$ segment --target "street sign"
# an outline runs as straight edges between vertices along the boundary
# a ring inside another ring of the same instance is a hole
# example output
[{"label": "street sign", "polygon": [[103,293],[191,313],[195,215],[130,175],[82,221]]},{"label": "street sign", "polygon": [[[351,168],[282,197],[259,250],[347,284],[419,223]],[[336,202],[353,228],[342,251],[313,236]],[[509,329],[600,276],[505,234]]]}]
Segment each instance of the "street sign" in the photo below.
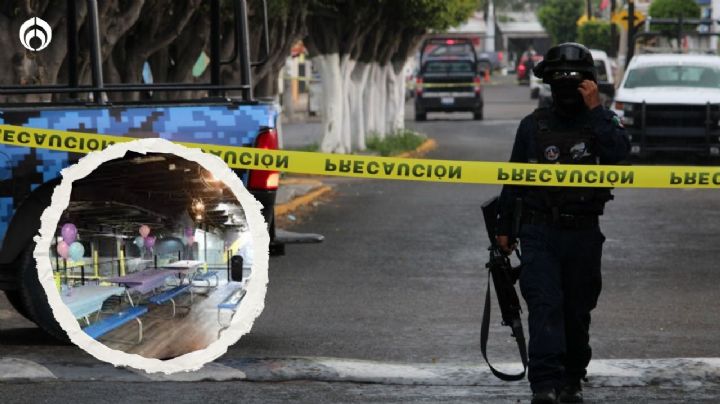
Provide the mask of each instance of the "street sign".
[{"label": "street sign", "polygon": [[[621,10],[611,16],[611,21],[622,26],[626,30],[628,30],[628,22],[629,14],[627,10]],[[634,22],[636,26],[642,23],[646,19],[645,15],[641,12],[636,10],[634,13]]]}]

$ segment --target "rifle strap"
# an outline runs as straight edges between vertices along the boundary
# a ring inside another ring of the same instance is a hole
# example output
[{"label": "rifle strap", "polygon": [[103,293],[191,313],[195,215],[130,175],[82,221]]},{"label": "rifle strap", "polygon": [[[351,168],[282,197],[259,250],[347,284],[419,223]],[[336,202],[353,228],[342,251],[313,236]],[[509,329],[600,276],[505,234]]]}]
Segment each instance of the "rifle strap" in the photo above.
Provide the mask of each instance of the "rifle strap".
[{"label": "rifle strap", "polygon": [[501,380],[506,381],[516,381],[524,379],[527,368],[528,361],[524,335],[521,330],[517,332],[513,330],[520,354],[523,367],[523,372],[516,374],[507,374],[499,371],[492,366],[488,360],[486,351],[489,332],[489,325],[491,309],[490,287],[490,271],[488,271],[488,276],[487,289],[482,322],[481,327],[481,352],[492,373]]}]

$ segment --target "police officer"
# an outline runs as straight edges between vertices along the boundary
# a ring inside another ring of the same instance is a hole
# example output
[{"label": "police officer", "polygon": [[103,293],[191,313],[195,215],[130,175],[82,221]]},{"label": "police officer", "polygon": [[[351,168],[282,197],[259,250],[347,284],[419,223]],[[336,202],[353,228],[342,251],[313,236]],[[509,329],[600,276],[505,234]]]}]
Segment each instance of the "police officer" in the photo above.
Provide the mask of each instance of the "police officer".
[{"label": "police officer", "polygon": [[[497,240],[501,248],[509,254],[515,246],[515,237],[519,237],[522,249],[520,287],[529,310],[529,379],[533,393],[532,404],[583,401],[581,384],[591,357],[589,342],[590,312],[596,305],[601,288],[600,264],[604,237],[598,226],[598,216],[603,213],[604,206],[612,197],[608,188],[539,187],[505,186],[500,197]],[[549,164],[615,164],[626,158],[630,143],[617,116],[603,107],[600,100],[592,55],[585,46],[575,43],[564,43],[550,49],[532,72],[551,86],[553,107],[537,110],[522,120],[517,132],[510,161]],[[521,206],[519,235],[512,234],[514,206]],[[522,199],[521,205],[516,204],[517,197]]]}]

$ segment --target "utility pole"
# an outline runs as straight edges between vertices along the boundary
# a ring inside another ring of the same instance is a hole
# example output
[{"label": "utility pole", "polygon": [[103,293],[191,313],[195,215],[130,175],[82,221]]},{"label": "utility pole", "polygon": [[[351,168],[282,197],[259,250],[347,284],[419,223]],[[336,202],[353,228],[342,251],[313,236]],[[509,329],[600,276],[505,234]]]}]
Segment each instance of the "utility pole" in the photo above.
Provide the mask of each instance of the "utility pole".
[{"label": "utility pole", "polygon": [[[617,32],[617,28],[615,23],[610,23],[610,31],[611,43],[610,50],[610,56],[614,57],[618,56]],[[616,7],[616,0],[610,0],[611,19],[615,15]]]},{"label": "utility pole", "polygon": [[586,10],[587,20],[590,21],[592,17],[592,7],[591,0],[586,0]]},{"label": "utility pole", "polygon": [[484,49],[487,52],[495,52],[495,20],[494,5],[492,0],[489,0],[488,5],[486,19],[486,29]]},{"label": "utility pole", "polygon": [[[718,24],[717,22],[720,17],[720,0],[711,0],[711,19],[713,20],[711,26],[711,33],[718,33]],[[717,52],[718,42],[718,37],[714,35],[710,37],[711,45],[712,50]]]},{"label": "utility pole", "polygon": [[628,0],[628,15],[627,46],[627,50],[625,64],[626,69],[634,53],[634,35],[635,31],[634,10],[635,12],[634,4],[634,0]]}]

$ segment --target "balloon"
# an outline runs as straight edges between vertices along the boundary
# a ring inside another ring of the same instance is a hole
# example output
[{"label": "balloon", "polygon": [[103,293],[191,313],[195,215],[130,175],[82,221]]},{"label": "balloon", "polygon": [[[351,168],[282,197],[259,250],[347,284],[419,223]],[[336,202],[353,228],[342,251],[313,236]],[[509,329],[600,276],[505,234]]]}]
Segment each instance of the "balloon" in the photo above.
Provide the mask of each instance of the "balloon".
[{"label": "balloon", "polygon": [[144,239],[144,243],[145,247],[150,248],[151,248],[154,246],[156,239],[156,237],[154,236],[149,236]]},{"label": "balloon", "polygon": [[150,232],[150,227],[146,225],[142,225],[139,229],[139,231],[140,235],[144,238],[147,238]]},{"label": "balloon", "polygon": [[138,236],[134,239],[133,244],[135,245],[139,248],[142,248],[144,245],[144,241],[143,237],[139,236]]},{"label": "balloon", "polygon": [[61,233],[63,240],[69,245],[76,241],[77,235],[77,229],[75,225],[71,223],[67,223],[62,226]]},{"label": "balloon", "polygon": [[69,258],[69,248],[68,244],[64,241],[60,241],[57,245],[57,251],[58,255],[65,259]]},{"label": "balloon", "polygon": [[185,237],[190,237],[194,236],[194,229],[189,227],[187,228],[185,228],[185,232],[184,233]]},{"label": "balloon", "polygon": [[69,254],[72,260],[74,261],[78,261],[82,259],[84,255],[85,249],[84,251],[84,247],[81,243],[77,242],[74,242],[70,245],[69,250]]}]

